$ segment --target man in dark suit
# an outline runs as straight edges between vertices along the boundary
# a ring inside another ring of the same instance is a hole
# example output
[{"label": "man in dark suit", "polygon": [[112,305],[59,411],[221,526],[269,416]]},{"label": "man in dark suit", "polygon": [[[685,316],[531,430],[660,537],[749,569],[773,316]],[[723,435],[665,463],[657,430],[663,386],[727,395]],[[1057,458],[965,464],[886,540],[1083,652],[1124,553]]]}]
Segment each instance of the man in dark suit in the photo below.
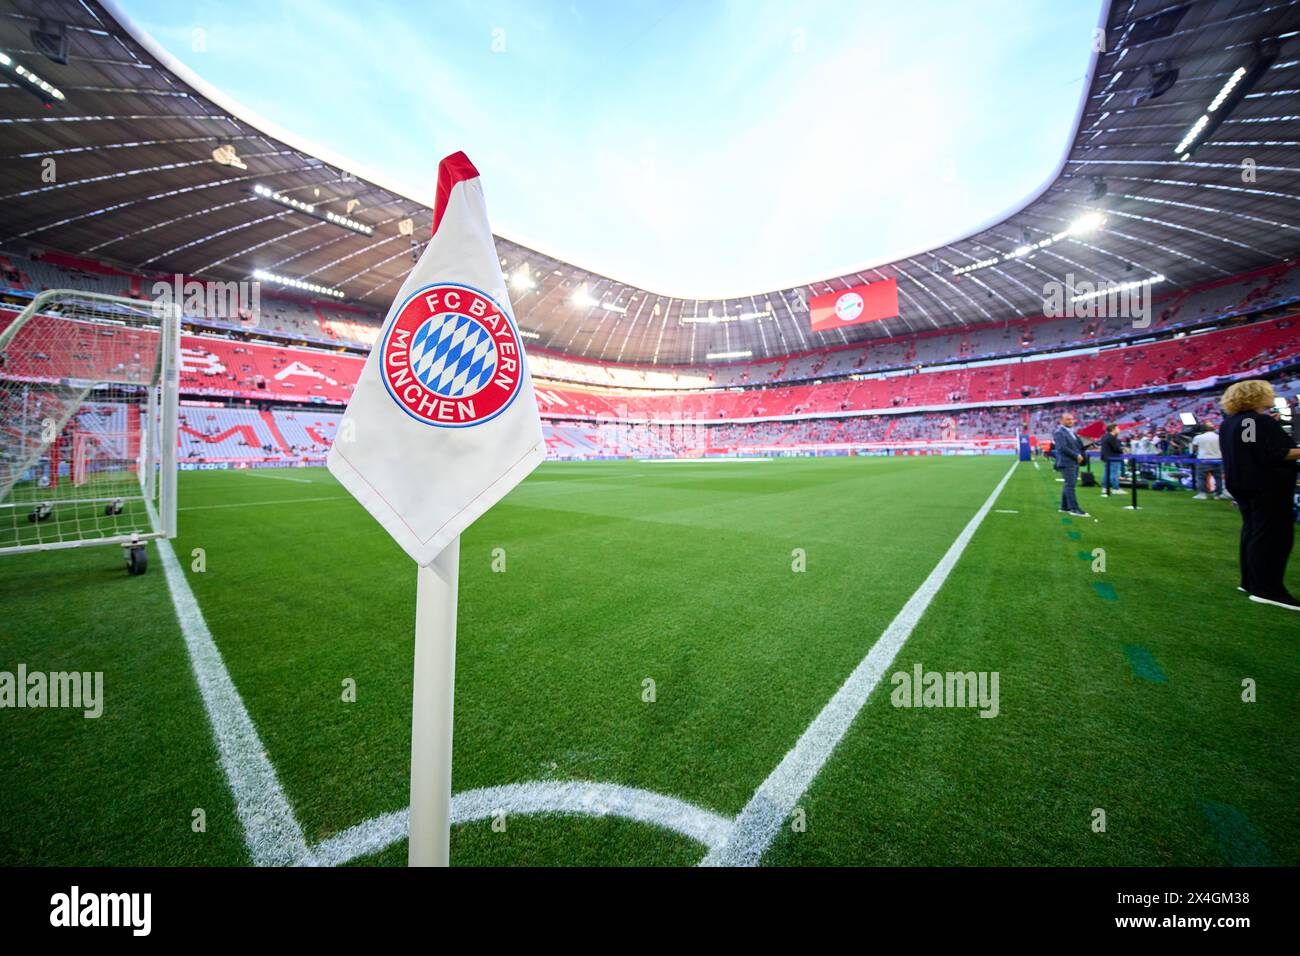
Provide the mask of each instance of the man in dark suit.
[{"label": "man in dark suit", "polygon": [[1076,495],[1076,485],[1079,466],[1085,462],[1083,442],[1074,431],[1076,420],[1072,413],[1067,412],[1061,416],[1060,424],[1053,434],[1053,441],[1055,456],[1055,467],[1061,474],[1064,480],[1060,512],[1082,517],[1089,516],[1079,506]]}]

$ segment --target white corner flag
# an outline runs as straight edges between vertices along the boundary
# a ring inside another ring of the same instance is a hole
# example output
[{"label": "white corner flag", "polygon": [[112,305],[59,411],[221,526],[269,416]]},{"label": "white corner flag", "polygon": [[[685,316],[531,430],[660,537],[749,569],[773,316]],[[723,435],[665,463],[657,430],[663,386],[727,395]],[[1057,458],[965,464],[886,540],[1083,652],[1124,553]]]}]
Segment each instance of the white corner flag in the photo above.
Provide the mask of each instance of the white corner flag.
[{"label": "white corner flag", "polygon": [[420,566],[426,566],[469,525],[497,502],[545,458],[545,446],[532,384],[489,225],[478,172],[463,153],[456,153],[440,162],[431,241],[396,296],[340,424],[328,460],[329,469]]},{"label": "white corner flag", "polygon": [[409,862],[413,865],[448,865],[452,726],[459,535],[544,460],[546,448],[521,338],[513,316],[488,219],[478,172],[462,152],[444,158],[439,167],[432,239],[395,298],[340,423],[328,459],[329,470],[418,564],[413,712]]}]

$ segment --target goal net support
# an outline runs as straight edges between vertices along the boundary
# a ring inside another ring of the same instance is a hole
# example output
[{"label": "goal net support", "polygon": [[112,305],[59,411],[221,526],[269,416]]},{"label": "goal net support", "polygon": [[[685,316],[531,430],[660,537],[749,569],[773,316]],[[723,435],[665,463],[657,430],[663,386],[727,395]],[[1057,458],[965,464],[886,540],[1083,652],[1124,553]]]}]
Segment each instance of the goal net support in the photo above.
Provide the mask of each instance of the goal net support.
[{"label": "goal net support", "polygon": [[40,293],[17,315],[0,311],[0,553],[67,548],[98,544],[131,544],[176,534],[176,464],[180,321],[178,308],[121,297],[73,290],[52,290]]}]

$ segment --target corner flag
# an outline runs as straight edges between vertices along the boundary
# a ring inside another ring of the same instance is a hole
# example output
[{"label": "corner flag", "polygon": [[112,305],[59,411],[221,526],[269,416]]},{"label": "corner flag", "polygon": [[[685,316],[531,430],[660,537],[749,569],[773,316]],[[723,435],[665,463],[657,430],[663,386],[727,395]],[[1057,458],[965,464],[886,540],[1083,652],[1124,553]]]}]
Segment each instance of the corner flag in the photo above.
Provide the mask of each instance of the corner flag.
[{"label": "corner flag", "polygon": [[440,162],[431,241],[395,298],[340,424],[328,460],[328,468],[419,565],[426,566],[456,537],[545,459],[545,448],[533,388],[490,229],[478,171],[460,151]]},{"label": "corner flag", "polygon": [[519,331],[515,324],[487,216],[478,171],[460,151],[440,162],[431,241],[394,299],[340,424],[328,460],[329,470],[417,563],[409,848],[410,865],[448,865],[455,647],[460,533],[511,490],[544,459],[546,447]]}]

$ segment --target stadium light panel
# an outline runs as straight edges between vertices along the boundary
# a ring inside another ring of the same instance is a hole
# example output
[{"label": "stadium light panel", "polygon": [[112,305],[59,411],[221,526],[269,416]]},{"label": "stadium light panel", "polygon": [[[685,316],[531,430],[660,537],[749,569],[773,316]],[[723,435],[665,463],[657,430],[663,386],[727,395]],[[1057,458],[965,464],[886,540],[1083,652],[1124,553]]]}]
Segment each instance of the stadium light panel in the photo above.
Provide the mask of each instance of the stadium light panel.
[{"label": "stadium light panel", "polygon": [[7,72],[12,73],[24,82],[17,84],[37,96],[48,105],[65,99],[65,95],[62,91],[4,53],[0,52],[0,66]]},{"label": "stadium light panel", "polygon": [[1105,223],[1105,217],[1101,212],[1091,211],[1080,216],[1072,223],[1067,231],[1070,236],[1078,236],[1090,234],[1100,228]]},{"label": "stadium light panel", "polygon": [[1245,66],[1238,68],[1229,78],[1209,106],[1207,110],[1208,113],[1213,113],[1221,106],[1236,86],[1247,73]]},{"label": "stadium light panel", "polygon": [[255,193],[260,196],[271,199],[276,202],[302,212],[314,213],[315,209],[313,204],[303,202],[293,197],[275,191],[261,184],[255,184],[253,188]]},{"label": "stadium light panel", "polygon": [[330,211],[317,212],[314,204],[301,201],[291,196],[275,191],[262,184],[255,184],[252,189],[256,195],[263,197],[300,212],[366,236],[373,236],[373,228],[348,217],[339,215]]},{"label": "stadium light panel", "polygon": [[598,301],[590,295],[585,284],[579,287],[571,296],[570,301],[575,307],[582,308],[591,308],[597,305]]},{"label": "stadium light panel", "polygon": [[717,315],[710,309],[706,315],[683,315],[678,319],[681,324],[717,324],[738,321],[747,321],[773,317],[773,314],[769,308],[761,311],[741,312],[734,315],[723,314]]},{"label": "stadium light panel", "polygon": [[325,295],[340,299],[344,298],[344,293],[340,290],[310,282],[285,276],[259,269],[254,271],[253,278],[260,281],[267,281],[304,291]]},{"label": "stadium light panel", "polygon": [[344,227],[360,234],[368,236],[373,234],[373,229],[357,221],[345,216],[341,216],[332,212],[327,211],[324,216],[328,221]]},{"label": "stadium light panel", "polygon": [[1184,136],[1175,148],[1175,153],[1185,153],[1192,142],[1196,139],[1209,123],[1209,116],[1203,113],[1196,122]]},{"label": "stadium light panel", "polygon": [[510,279],[510,285],[515,291],[525,292],[533,290],[537,285],[531,276],[529,269],[526,263],[512,273]]},{"label": "stadium light panel", "polygon": [[996,257],[990,257],[954,269],[952,275],[959,276],[997,264],[1000,260]]},{"label": "stadium light panel", "polygon": [[1080,216],[1064,230],[1034,242],[1024,242],[1005,255],[991,257],[954,268],[950,275],[959,276],[1002,263],[1024,258],[1065,238],[1086,235],[1101,227],[1106,221],[1105,215],[1099,211],[1093,210]]},{"label": "stadium light panel", "polygon": [[1143,286],[1151,286],[1165,281],[1166,277],[1159,274],[1140,280],[1134,280],[1122,283],[1110,285],[1104,288],[1100,288],[1092,292],[1075,295],[1071,298],[1073,302],[1079,302],[1113,294],[1128,291]]},{"label": "stadium light panel", "polygon": [[1212,136],[1219,126],[1262,77],[1276,60],[1280,51],[1280,46],[1276,39],[1270,38],[1257,42],[1255,56],[1249,64],[1237,67],[1224,82],[1204,111],[1187,131],[1174,149],[1180,161],[1186,161]]},{"label": "stadium light panel", "polygon": [[706,360],[744,359],[752,357],[752,351],[748,350],[740,350],[736,351],[712,352],[706,354]]}]

